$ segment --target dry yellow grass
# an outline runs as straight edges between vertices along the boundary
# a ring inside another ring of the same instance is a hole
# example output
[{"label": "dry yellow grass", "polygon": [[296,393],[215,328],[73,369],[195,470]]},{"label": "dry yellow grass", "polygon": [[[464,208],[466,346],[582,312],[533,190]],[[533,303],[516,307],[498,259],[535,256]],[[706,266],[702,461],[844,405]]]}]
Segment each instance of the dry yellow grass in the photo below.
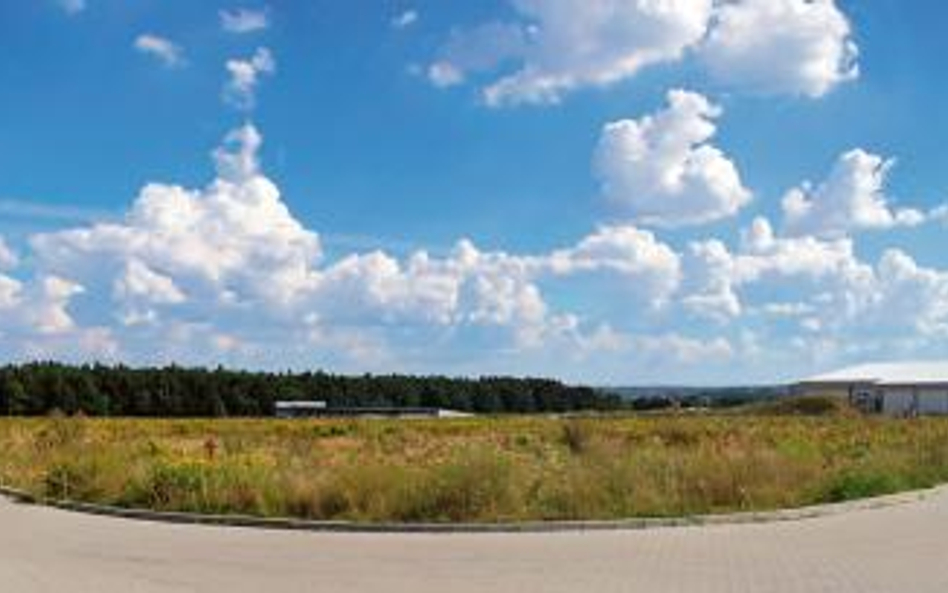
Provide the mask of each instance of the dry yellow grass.
[{"label": "dry yellow grass", "polygon": [[670,416],[572,419],[521,417],[418,421],[380,420],[350,421],[16,419],[0,419],[0,482],[46,496],[154,509],[367,521],[484,521],[661,516],[773,508],[852,498],[935,484],[948,480],[948,420],[928,419],[905,421],[855,417],[807,418],[730,415],[693,417]]}]

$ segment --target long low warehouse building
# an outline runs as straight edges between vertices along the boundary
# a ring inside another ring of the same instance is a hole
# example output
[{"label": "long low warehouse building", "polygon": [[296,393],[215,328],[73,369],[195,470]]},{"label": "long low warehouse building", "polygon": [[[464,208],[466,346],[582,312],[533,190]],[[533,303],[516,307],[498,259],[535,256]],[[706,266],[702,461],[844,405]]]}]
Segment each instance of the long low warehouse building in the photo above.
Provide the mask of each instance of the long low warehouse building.
[{"label": "long low warehouse building", "polygon": [[929,362],[902,362],[859,365],[804,379],[797,384],[797,393],[803,395],[834,396],[846,398],[856,407],[868,413],[878,413],[896,416],[929,415],[948,415],[948,361],[933,361]]},{"label": "long low warehouse building", "polygon": [[330,406],[324,401],[276,401],[274,407],[275,416],[279,418],[422,418],[460,418],[473,416],[472,414],[458,411],[431,407],[391,407],[369,406]]}]

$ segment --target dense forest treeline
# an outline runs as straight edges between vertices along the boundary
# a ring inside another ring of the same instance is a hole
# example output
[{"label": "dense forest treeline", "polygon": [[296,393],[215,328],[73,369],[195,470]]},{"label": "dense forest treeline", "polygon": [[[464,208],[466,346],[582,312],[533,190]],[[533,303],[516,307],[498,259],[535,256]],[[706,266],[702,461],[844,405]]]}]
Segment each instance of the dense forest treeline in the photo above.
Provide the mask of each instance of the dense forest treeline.
[{"label": "dense forest treeline", "polygon": [[55,363],[32,363],[0,367],[0,414],[19,415],[44,415],[56,410],[69,414],[82,413],[95,416],[223,417],[230,416],[271,416],[277,400],[322,400],[333,406],[413,406],[435,407],[480,413],[566,412],[584,410],[612,410],[624,407],[623,398],[587,387],[567,385],[548,379],[489,377],[475,379],[387,375],[342,376],[323,372],[273,373],[177,367],[149,368],[131,368],[123,366],[72,366]]}]

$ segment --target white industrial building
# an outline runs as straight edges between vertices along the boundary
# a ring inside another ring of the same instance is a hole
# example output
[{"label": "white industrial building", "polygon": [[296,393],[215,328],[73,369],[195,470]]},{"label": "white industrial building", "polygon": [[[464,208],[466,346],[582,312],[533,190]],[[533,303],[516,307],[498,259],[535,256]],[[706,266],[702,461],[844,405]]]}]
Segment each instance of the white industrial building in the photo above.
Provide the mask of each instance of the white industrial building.
[{"label": "white industrial building", "polygon": [[804,379],[797,384],[797,392],[802,395],[820,395],[844,397],[859,409],[867,412],[898,416],[948,414],[948,361],[927,361],[869,364],[856,366]]},{"label": "white industrial building", "polygon": [[391,418],[462,418],[474,416],[472,414],[458,411],[432,407],[356,406],[329,406],[326,401],[277,401],[274,405],[274,413],[277,418]]}]

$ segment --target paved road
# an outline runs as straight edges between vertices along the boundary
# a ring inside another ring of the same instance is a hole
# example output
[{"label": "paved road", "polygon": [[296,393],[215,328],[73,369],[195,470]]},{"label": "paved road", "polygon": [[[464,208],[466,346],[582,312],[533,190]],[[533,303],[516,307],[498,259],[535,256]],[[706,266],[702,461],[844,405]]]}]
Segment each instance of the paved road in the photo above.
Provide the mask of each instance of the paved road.
[{"label": "paved road", "polygon": [[612,532],[537,534],[400,535],[321,534],[158,524],[83,515],[37,507],[17,505],[0,498],[0,590],[5,593],[72,592],[83,593],[248,592],[475,592],[586,592],[881,593],[945,593],[948,589],[948,492],[917,503],[796,522]]}]

